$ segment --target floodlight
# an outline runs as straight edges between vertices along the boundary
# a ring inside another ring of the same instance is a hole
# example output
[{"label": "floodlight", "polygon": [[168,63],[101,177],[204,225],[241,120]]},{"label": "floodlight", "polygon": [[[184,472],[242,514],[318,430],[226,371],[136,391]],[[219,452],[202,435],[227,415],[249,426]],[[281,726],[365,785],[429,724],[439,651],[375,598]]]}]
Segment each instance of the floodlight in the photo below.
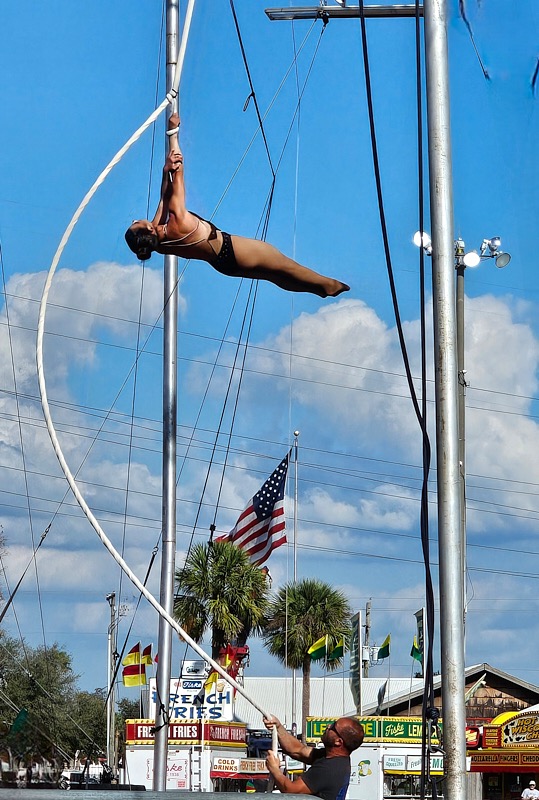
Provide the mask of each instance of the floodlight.
[{"label": "floodlight", "polygon": [[418,247],[422,246],[427,248],[431,243],[431,239],[428,233],[417,231],[414,235],[413,239],[413,243]]},{"label": "floodlight", "polygon": [[493,237],[489,240],[487,240],[488,247],[492,254],[496,252],[499,248],[501,244],[501,238],[499,237]]},{"label": "floodlight", "polygon": [[508,265],[511,260],[511,255],[505,252],[501,252],[497,254],[495,261],[496,267],[502,268]]},{"label": "floodlight", "polygon": [[481,258],[477,251],[474,250],[464,254],[463,258],[463,262],[466,267],[475,267],[479,265]]}]

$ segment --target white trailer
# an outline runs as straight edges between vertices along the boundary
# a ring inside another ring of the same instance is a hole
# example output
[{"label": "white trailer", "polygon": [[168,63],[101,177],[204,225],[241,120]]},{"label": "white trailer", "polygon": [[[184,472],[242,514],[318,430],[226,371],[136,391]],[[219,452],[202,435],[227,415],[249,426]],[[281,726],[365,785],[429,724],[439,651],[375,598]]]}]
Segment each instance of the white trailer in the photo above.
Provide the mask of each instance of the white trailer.
[{"label": "white trailer", "polygon": [[[352,770],[347,800],[391,800],[396,797],[417,797],[419,793],[419,783],[421,771],[421,746],[413,744],[373,743],[365,743],[351,755]],[[443,755],[431,755],[431,774],[438,778],[443,777]]]}]

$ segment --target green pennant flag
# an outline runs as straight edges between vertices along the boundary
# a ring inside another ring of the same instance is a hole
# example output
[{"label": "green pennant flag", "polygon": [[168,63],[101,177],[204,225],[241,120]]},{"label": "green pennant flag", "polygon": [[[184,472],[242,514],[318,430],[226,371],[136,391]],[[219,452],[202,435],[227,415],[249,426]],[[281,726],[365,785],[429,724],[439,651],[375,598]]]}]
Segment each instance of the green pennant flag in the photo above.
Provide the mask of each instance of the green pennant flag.
[{"label": "green pennant flag", "polygon": [[423,662],[423,655],[421,651],[417,645],[417,639],[415,635],[414,637],[412,647],[410,654],[411,657],[417,661],[422,664]]},{"label": "green pennant flag", "polygon": [[332,661],[343,657],[344,651],[344,638],[341,638],[334,649],[332,650],[328,656],[328,661]]},{"label": "green pennant flag", "polygon": [[390,653],[390,644],[391,636],[392,635],[388,634],[378,651],[377,659],[380,660],[389,657]]},{"label": "green pennant flag", "polygon": [[23,728],[26,723],[28,716],[28,712],[26,709],[22,708],[18,713],[11,726],[8,734],[14,734],[19,732]]},{"label": "green pennant flag", "polygon": [[314,643],[307,651],[311,658],[311,660],[318,660],[326,657],[327,651],[327,634],[326,634]]}]

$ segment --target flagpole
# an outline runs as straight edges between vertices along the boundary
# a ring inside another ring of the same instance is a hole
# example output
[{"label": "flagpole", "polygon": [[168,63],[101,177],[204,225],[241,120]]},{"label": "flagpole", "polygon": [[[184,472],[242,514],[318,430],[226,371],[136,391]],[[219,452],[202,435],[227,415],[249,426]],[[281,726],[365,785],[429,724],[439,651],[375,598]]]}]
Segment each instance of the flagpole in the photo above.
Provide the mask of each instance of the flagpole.
[{"label": "flagpole", "polygon": [[411,699],[412,687],[414,668],[414,663],[415,659],[413,658],[412,657],[412,661],[410,677],[409,695],[408,708],[408,716],[410,716],[411,712]]},{"label": "flagpole", "polygon": [[[298,438],[300,433],[297,429],[294,433],[294,462],[295,466],[294,475],[294,495],[293,518],[293,582],[296,583],[297,579],[297,525],[298,493]],[[296,724],[297,718],[296,680],[297,678],[295,667],[292,672],[292,725]]]},{"label": "flagpole", "polygon": [[298,438],[300,433],[297,429],[294,433],[294,457],[295,469],[294,492],[293,543],[293,580],[295,584],[297,580],[297,520],[298,498]]},{"label": "flagpole", "polygon": [[391,660],[391,648],[390,650],[388,660],[388,668],[387,691],[387,697],[386,716],[389,716],[390,694],[390,690]]}]

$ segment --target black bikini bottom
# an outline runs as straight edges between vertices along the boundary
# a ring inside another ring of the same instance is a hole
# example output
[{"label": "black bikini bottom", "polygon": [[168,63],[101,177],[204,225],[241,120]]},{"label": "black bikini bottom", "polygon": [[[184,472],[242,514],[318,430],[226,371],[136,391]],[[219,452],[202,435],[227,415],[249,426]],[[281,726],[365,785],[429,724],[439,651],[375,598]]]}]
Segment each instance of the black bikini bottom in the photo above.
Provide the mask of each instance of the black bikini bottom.
[{"label": "black bikini bottom", "polygon": [[223,231],[221,231],[223,240],[221,249],[215,259],[214,266],[216,269],[224,274],[235,276],[237,275],[238,267],[230,234]]}]

